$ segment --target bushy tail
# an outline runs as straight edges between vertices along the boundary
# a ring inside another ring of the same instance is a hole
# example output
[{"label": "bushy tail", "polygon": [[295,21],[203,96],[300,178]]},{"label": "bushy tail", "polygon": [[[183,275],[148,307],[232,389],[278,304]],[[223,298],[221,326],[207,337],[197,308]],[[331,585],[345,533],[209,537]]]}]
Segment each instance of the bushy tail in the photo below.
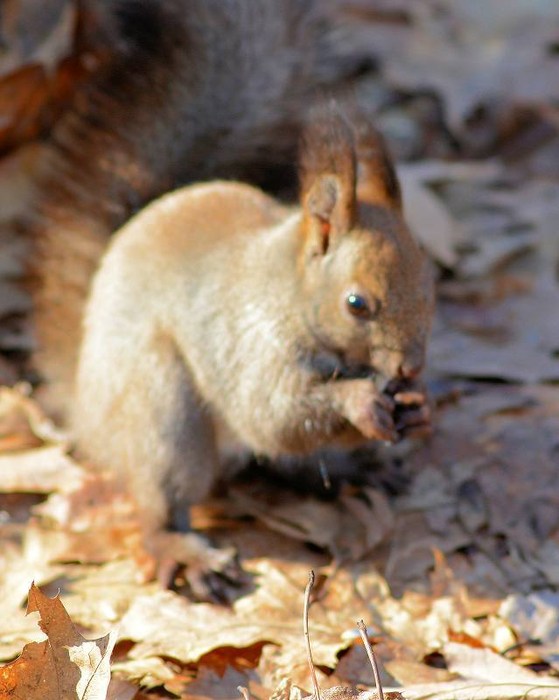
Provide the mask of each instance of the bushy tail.
[{"label": "bushy tail", "polygon": [[342,10],[347,0],[114,0],[83,2],[100,23],[108,22],[106,36],[110,38],[101,66],[78,92],[46,142],[48,154],[38,183],[34,223],[26,229],[31,248],[28,273],[36,282],[30,290],[35,311],[35,329],[42,356],[35,365],[47,380],[55,374],[68,386],[80,335],[80,321],[89,281],[108,236],[135,211],[165,191],[191,181],[216,177],[235,177],[268,184],[270,173],[289,174],[295,161],[298,136],[311,97],[317,89],[339,89],[360,72],[364,55],[363,43],[354,50],[350,35],[339,30],[344,23]]}]

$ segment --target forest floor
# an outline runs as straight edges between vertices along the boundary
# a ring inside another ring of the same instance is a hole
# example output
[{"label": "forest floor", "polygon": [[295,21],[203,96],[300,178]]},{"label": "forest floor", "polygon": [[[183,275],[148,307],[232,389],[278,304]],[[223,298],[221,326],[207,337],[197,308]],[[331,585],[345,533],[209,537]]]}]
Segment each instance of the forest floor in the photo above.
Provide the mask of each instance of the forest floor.
[{"label": "forest floor", "polygon": [[[383,21],[366,0],[355,1],[355,21],[362,23],[380,58],[378,71],[362,77],[358,97],[376,105],[378,121],[399,161],[408,221],[438,268],[438,305],[426,377],[432,399],[434,431],[430,440],[359,452],[357,457],[364,484],[342,486],[336,499],[258,478],[232,484],[224,497],[196,509],[193,523],[222,546],[236,547],[244,574],[242,584],[227,588],[228,604],[193,602],[183,590],[170,591],[145,580],[146,558],[132,504],[114,486],[109,475],[94,473],[73,459],[71,440],[41,413],[27,384],[0,388],[0,664],[0,698],[9,697],[10,683],[35,684],[48,666],[67,673],[57,649],[78,647],[90,658],[92,679],[107,673],[112,645],[110,698],[137,699],[176,697],[238,699],[241,685],[255,698],[296,697],[296,686],[311,689],[302,625],[303,594],[311,568],[318,575],[310,611],[310,635],[320,688],[373,685],[371,670],[355,624],[363,618],[382,666],[382,685],[400,690],[406,698],[559,698],[559,8],[552,2],[399,1],[400,21]],[[21,174],[32,155],[28,144],[0,160],[0,209],[6,217],[15,197],[24,196]],[[7,257],[0,266],[0,314],[15,310],[21,299],[10,283]],[[31,587],[33,580],[49,597],[58,593],[73,623]],[[0,359],[0,377],[8,385],[13,373],[8,359]],[[14,338],[0,335],[0,347],[14,351]],[[42,643],[48,633],[49,647],[27,646],[23,656],[13,661],[31,641]],[[55,690],[44,698],[68,697]]]}]

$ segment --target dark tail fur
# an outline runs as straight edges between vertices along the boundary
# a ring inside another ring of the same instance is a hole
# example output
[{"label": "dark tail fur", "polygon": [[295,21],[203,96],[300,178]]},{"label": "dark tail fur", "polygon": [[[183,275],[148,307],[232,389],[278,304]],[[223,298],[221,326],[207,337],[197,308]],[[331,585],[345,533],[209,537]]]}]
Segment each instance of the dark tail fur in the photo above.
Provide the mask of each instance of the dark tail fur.
[{"label": "dark tail fur", "polygon": [[336,89],[360,71],[363,47],[353,52],[346,32],[339,33],[343,0],[109,0],[83,0],[91,17],[103,28],[104,58],[92,80],[78,89],[72,103],[48,138],[37,181],[36,203],[31,223],[26,223],[26,237],[29,242],[27,288],[31,290],[38,347],[33,361],[46,379],[62,384],[58,395],[68,393],[79,339],[82,310],[90,281],[109,234],[139,208],[163,192],[184,183],[218,176],[245,179],[265,186],[292,183],[298,137],[308,104],[317,89]]}]

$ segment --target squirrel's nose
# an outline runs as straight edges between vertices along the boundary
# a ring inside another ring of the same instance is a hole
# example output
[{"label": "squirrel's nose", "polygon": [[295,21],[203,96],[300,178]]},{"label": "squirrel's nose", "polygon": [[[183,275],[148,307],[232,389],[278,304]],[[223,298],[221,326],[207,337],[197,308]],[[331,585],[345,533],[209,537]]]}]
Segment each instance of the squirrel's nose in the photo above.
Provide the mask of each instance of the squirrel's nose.
[{"label": "squirrel's nose", "polygon": [[380,348],[376,348],[371,355],[371,365],[381,374],[390,380],[395,379],[401,379],[412,380],[418,377],[422,372],[424,365],[424,351],[422,347],[418,345],[402,350],[388,350]]}]

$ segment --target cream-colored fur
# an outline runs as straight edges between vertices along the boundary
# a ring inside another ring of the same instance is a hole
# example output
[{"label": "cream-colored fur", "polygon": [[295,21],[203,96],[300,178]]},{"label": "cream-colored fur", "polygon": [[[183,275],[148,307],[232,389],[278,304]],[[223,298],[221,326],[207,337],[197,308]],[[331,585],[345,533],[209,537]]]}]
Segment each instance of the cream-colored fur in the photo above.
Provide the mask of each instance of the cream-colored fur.
[{"label": "cream-colored fur", "polygon": [[[75,420],[80,447],[95,461],[116,469],[130,485],[151,527],[185,526],[188,505],[203,499],[222,470],[223,456],[239,449],[270,456],[308,453],[327,445],[353,446],[369,439],[393,439],[392,399],[379,389],[392,379],[412,381],[421,371],[432,312],[432,286],[424,257],[405,226],[394,174],[375,167],[375,158],[386,157],[380,138],[368,164],[369,184],[355,181],[360,142],[341,115],[327,113],[308,126],[311,133],[301,157],[304,172],[301,208],[287,210],[259,190],[240,183],[215,182],[187,187],[162,197],[137,215],[115,235],[95,278],[86,313],[77,381]],[[350,293],[360,294],[370,304],[369,317],[355,317],[347,303]]]}]

